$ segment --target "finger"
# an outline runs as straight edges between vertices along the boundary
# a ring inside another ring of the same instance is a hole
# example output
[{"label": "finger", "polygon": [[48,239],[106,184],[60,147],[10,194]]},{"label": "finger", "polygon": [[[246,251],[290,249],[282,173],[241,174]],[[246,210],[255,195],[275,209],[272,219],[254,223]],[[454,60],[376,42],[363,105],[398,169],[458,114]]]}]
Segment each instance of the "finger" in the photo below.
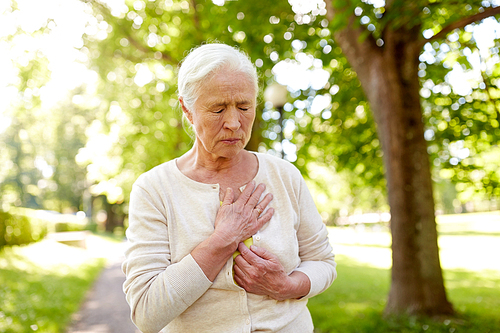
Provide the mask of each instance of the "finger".
[{"label": "finger", "polygon": [[247,204],[253,209],[256,206],[260,199],[266,188],[266,185],[262,183],[255,188],[255,189],[251,196],[248,200]]},{"label": "finger", "polygon": [[238,250],[240,251],[241,255],[240,255],[245,262],[240,261],[244,268],[248,265],[252,265],[258,262],[260,258],[252,251],[242,242],[238,244]]},{"label": "finger", "polygon": [[251,245],[249,249],[249,252],[251,252],[255,254],[257,256],[266,260],[270,260],[276,258],[276,256],[272,253],[266,249],[262,247],[254,246],[256,245]]},{"label": "finger", "polygon": [[233,203],[233,199],[234,197],[232,188],[228,187],[226,190],[225,195],[223,201],[223,205],[231,205]]},{"label": "finger", "polygon": [[263,200],[258,203],[255,207],[255,210],[258,212],[257,217],[259,217],[273,199],[273,195],[270,193],[268,193],[264,198]]},{"label": "finger", "polygon": [[234,263],[233,268],[235,271],[236,272],[238,272],[240,276],[243,276],[241,272],[245,272],[243,271],[248,270],[252,267],[251,266],[247,260],[240,254],[241,255],[239,255],[233,259]]},{"label": "finger", "polygon": [[236,281],[238,285],[243,287],[244,283],[244,282],[243,278],[246,276],[244,272],[239,267],[235,265],[233,268],[234,268],[234,273],[233,277],[235,281]]},{"label": "finger", "polygon": [[255,181],[253,180],[247,184],[245,188],[236,201],[236,202],[241,203],[244,205],[246,204],[248,200],[251,196],[254,190],[255,186]]},{"label": "finger", "polygon": [[260,217],[257,219],[257,230],[260,230],[260,228],[270,221],[275,212],[274,208],[271,207]]}]

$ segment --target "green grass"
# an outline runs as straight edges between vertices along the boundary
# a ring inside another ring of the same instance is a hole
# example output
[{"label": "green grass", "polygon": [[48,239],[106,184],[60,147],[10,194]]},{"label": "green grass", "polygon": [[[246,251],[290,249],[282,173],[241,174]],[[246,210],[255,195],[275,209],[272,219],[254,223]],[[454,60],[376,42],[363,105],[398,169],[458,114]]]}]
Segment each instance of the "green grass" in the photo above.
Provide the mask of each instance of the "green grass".
[{"label": "green grass", "polygon": [[500,260],[496,257],[500,252],[499,220],[490,221],[489,228],[483,221],[484,215],[473,214],[468,222],[466,214],[462,214],[456,224],[448,217],[444,224],[439,224],[441,257],[447,294],[457,313],[451,318],[422,319],[414,317],[384,318],[383,313],[390,286],[390,238],[387,230],[378,228],[374,229],[330,228],[330,234],[338,265],[338,278],[326,292],[311,299],[308,306],[311,312],[317,333],[352,332],[384,333],[388,332],[401,333],[419,332],[476,333],[500,332]]},{"label": "green grass", "polygon": [[326,292],[313,298],[309,302],[309,307],[318,333],[335,332],[381,332],[458,332],[500,332],[500,276],[499,272],[474,272],[458,270],[445,270],[444,274],[449,298],[457,312],[457,316],[453,318],[443,318],[439,320],[420,320],[414,317],[383,319],[382,315],[390,286],[390,269],[372,267],[357,263],[346,256],[339,256],[337,257],[338,267],[338,278]]},{"label": "green grass", "polygon": [[64,332],[66,327],[70,322],[72,314],[77,311],[91,285],[105,264],[105,259],[91,255],[89,251],[64,245],[50,241],[44,241],[21,247],[4,248],[0,253],[0,332],[4,333],[39,332],[55,333]]}]

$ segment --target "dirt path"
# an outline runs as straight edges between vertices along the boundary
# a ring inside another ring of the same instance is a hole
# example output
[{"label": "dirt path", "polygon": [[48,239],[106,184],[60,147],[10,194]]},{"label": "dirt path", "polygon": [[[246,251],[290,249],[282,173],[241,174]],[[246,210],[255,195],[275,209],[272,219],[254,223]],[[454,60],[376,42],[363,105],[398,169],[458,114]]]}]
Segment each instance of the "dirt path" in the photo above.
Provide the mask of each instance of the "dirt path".
[{"label": "dirt path", "polygon": [[109,256],[107,265],[94,285],[88,294],[84,303],[78,313],[74,315],[72,323],[66,333],[141,333],[130,320],[130,311],[123,292],[122,287],[125,277],[121,269],[121,264],[123,260],[123,252],[125,244],[117,244]]}]

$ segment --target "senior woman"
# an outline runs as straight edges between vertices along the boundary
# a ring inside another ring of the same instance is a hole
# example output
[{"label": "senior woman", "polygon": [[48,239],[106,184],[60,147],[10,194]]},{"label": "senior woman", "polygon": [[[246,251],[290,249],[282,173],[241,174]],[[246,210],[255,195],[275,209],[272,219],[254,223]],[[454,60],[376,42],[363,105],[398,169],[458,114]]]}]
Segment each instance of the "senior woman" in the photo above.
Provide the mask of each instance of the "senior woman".
[{"label": "senior woman", "polygon": [[183,61],[178,74],[179,101],[185,116],[194,129],[195,139],[192,149],[182,156],[158,166],[140,176],[133,186],[130,199],[128,236],[129,246],[123,266],[126,277],[124,288],[133,321],[142,332],[313,332],[313,323],[306,305],[309,298],[326,290],[336,277],[336,265],[326,230],[304,181],[298,170],[288,162],[265,154],[250,152],[244,149],[249,140],[255,116],[258,87],[256,70],[246,55],[225,44],[206,44],[193,50]]}]

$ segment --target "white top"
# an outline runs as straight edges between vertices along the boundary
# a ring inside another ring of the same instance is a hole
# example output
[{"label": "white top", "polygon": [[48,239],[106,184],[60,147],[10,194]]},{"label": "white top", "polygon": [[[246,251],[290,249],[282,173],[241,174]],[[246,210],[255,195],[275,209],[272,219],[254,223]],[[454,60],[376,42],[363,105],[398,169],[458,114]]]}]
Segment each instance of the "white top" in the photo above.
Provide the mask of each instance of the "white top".
[{"label": "white top", "polygon": [[175,160],[164,163],[141,175],[134,184],[130,197],[128,238],[129,246],[122,268],[127,277],[123,287],[130,307],[132,320],[143,333],[169,332],[248,332],[261,331],[284,332],[313,332],[313,325],[307,306],[307,299],[326,290],[336,277],[336,264],[328,238],[328,234],[300,172],[290,163],[269,155],[256,153],[260,165],[254,181],[267,185],[262,197],[269,192],[275,197],[269,206],[275,209],[273,217],[253,238],[254,245],[266,248],[277,256],[287,272],[300,271],[306,274],[312,283],[308,295],[298,300],[277,301],[269,297],[248,293],[234,283],[232,273],[233,257],[230,258],[212,284],[189,253],[200,243],[213,233],[215,218],[220,205],[218,184],[199,183],[185,176],[178,168]]}]

